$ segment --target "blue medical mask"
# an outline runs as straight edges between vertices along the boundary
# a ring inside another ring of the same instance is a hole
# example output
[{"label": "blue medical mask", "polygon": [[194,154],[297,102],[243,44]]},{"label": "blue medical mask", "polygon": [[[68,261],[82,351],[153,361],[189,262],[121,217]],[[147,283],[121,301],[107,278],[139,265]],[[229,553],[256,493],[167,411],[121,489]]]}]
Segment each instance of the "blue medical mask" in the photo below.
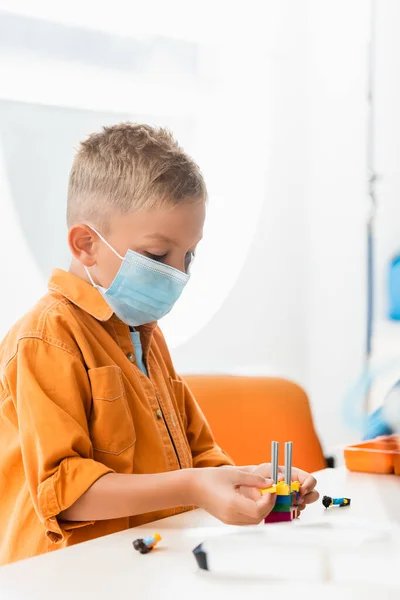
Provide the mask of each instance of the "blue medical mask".
[{"label": "blue medical mask", "polygon": [[142,325],[153,321],[157,321],[169,313],[180,296],[190,276],[174,268],[151,259],[129,249],[123,258],[116,251],[95,229],[91,228],[122,262],[120,267],[110,287],[107,289],[95,284],[87,268],[86,272],[93,286],[98,289],[108,304],[114,312],[123,322],[132,327]]}]

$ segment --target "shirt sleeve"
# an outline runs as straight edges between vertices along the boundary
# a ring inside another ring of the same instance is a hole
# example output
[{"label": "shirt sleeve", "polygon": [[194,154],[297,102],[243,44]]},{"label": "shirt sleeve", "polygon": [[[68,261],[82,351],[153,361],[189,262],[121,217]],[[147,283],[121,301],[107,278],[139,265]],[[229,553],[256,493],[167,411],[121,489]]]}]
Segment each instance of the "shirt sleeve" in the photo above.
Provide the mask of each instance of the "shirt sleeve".
[{"label": "shirt sleeve", "polygon": [[72,523],[63,521],[57,516],[72,505],[97,479],[113,470],[93,459],[93,451],[88,429],[88,420],[91,404],[91,389],[86,369],[82,361],[56,341],[50,343],[41,339],[29,338],[20,340],[17,353],[7,367],[7,377],[13,396],[17,414],[23,464],[28,487],[36,513],[43,524],[47,537],[54,543],[60,542],[70,535],[72,529],[90,524],[86,522]]},{"label": "shirt sleeve", "polygon": [[211,429],[205,417],[187,384],[179,377],[184,387],[185,401],[185,410],[187,422],[186,433],[192,454],[194,467],[209,467],[230,466],[234,465],[232,459],[219,447],[214,439]]}]

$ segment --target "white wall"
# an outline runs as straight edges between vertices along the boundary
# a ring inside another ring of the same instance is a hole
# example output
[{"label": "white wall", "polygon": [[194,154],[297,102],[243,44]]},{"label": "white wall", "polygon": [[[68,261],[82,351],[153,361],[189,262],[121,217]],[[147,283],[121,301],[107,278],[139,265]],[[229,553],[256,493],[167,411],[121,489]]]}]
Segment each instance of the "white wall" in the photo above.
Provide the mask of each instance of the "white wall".
[{"label": "white wall", "polygon": [[[207,125],[203,110],[218,107],[211,115],[214,134],[208,155],[204,141],[197,147],[217,192],[211,225],[213,240],[221,239],[209,262],[212,279],[204,278],[203,288],[194,281],[198,296],[191,316],[186,307],[179,322],[179,305],[166,333],[173,338],[175,326],[184,334],[186,319],[196,320],[196,311],[204,299],[212,302],[212,282],[217,277],[216,264],[222,274],[233,273],[224,298],[218,291],[218,310],[186,341],[172,350],[178,370],[185,372],[268,372],[290,377],[305,386],[310,395],[319,432],[326,448],[350,439],[340,414],[345,394],[362,367],[365,317],[365,221],[367,204],[365,159],[368,5],[364,0],[290,1],[278,2],[228,3],[236,15],[228,27],[224,14],[214,15],[212,6],[201,5],[213,23],[212,36],[218,37],[218,25],[226,37],[224,83],[234,96],[235,109],[210,94],[219,72],[206,79],[199,96],[194,85],[183,99],[173,89],[166,100],[173,109],[177,130],[189,139],[188,124]],[[9,259],[0,265],[0,276],[12,282],[13,294],[2,299],[8,304],[0,313],[0,331],[7,330],[9,317],[30,304],[38,287],[45,284],[35,276],[35,260],[30,255],[29,277],[22,275],[24,265],[18,251],[10,253],[11,241],[0,246]],[[113,93],[113,86],[100,99],[93,123],[105,115],[111,117],[113,105],[124,112],[135,97],[135,82],[121,83],[121,74],[113,80],[126,94]],[[91,89],[71,84],[79,80],[79,68],[64,71],[71,83],[65,106],[88,110],[96,99],[96,94],[86,102]],[[12,218],[17,232],[18,219],[0,194],[0,222],[7,231]],[[241,143],[221,152],[215,139],[226,140],[241,131]],[[54,87],[51,105],[63,104],[59,85]],[[45,103],[41,86],[31,90],[38,102]],[[21,84],[12,91],[22,100],[25,92]],[[244,226],[238,228],[237,219],[242,209]],[[26,234],[18,230],[18,249]],[[243,43],[243,31],[250,32],[247,45]],[[10,94],[11,82],[0,93]],[[233,236],[232,206],[236,212]],[[59,150],[66,156],[70,151],[69,146]],[[188,109],[187,117],[181,120],[181,111]],[[241,162],[248,184],[238,166]],[[99,72],[94,83],[102,84]],[[54,77],[59,66],[52,64]],[[139,101],[146,105],[144,92]],[[158,109],[155,98],[151,108]],[[21,300],[15,309],[15,297]]]},{"label": "white wall", "polygon": [[[306,115],[307,111],[305,79],[306,57],[305,30],[307,16],[300,4],[281,7],[276,24],[277,30],[272,55],[269,81],[269,135],[265,145],[267,152],[264,157],[265,198],[252,244],[238,279],[228,298],[206,327],[185,344],[174,350],[173,356],[180,371],[272,372],[287,375],[303,381],[306,365],[306,357],[303,352],[305,335],[304,311],[305,230],[304,192],[307,164],[304,144],[307,134]],[[221,223],[221,259],[217,255],[222,271],[230,260],[230,248],[224,242],[224,229],[229,227],[229,214],[227,210],[225,223]],[[248,210],[248,199],[243,197],[243,211]],[[241,245],[240,233],[235,244]],[[254,175],[249,171],[249,179]]]},{"label": "white wall", "polygon": [[307,372],[305,380],[313,402],[316,420],[326,444],[338,444],[349,441],[357,432],[349,432],[343,422],[343,403],[348,392],[362,371],[366,325],[366,218],[368,206],[367,198],[366,145],[367,44],[369,32],[369,3],[361,1],[317,2],[310,2],[309,37],[308,120],[308,178],[306,197],[308,226],[307,283]]},{"label": "white wall", "polygon": [[327,448],[350,440],[356,433],[348,431],[343,421],[343,404],[345,396],[362,369],[366,318],[365,291],[366,248],[365,235],[367,205],[366,192],[366,108],[368,3],[357,1],[322,2],[317,0],[306,3],[281,3],[280,28],[275,38],[274,57],[271,81],[271,137],[269,141],[269,161],[266,177],[266,198],[258,229],[246,263],[230,296],[208,326],[186,344],[174,351],[174,359],[183,371],[225,369],[238,372],[273,372],[293,378],[305,386],[311,397],[317,428]]}]

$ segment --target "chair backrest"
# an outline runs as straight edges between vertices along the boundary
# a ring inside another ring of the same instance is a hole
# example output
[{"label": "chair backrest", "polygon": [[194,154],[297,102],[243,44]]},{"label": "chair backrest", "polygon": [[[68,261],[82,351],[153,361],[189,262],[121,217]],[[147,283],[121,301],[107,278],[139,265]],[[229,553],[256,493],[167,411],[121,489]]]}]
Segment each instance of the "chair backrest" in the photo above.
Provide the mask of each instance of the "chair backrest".
[{"label": "chair backrest", "polygon": [[293,465],[310,472],[325,468],[326,464],[320,442],[315,430],[308,398],[304,391],[297,385],[284,379],[263,377],[221,376],[193,375],[184,377],[210,425],[217,443],[230,455],[237,465],[258,464],[271,461],[271,440],[280,441],[280,464],[284,464],[284,441],[293,441]]}]

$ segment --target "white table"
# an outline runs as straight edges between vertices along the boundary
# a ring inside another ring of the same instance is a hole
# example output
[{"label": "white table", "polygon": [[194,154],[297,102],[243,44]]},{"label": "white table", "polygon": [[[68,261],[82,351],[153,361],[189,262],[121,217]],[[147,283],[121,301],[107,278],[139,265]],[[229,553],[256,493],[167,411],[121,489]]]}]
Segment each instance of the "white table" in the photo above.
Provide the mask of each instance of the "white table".
[{"label": "white table", "polygon": [[[227,598],[244,600],[248,594],[264,597],[282,597],[283,593],[297,599],[302,597],[332,600],[360,599],[393,598],[393,594],[379,588],[379,577],[376,588],[368,584],[365,589],[344,588],[327,584],[300,585],[242,581],[238,579],[232,581],[198,570],[192,551],[195,546],[217,532],[224,531],[230,526],[224,525],[203,511],[197,510],[150,524],[0,568],[0,600],[106,600],[184,598],[190,600],[197,598]],[[333,507],[326,512],[320,501],[309,507],[302,514],[301,520],[313,520],[316,516],[324,514],[326,519],[340,519],[344,511],[357,518],[376,520],[383,522],[400,522],[400,478],[393,476],[374,476],[347,472],[344,468],[325,470],[317,473],[318,489],[322,495],[347,496],[353,500],[351,506],[343,509]],[[132,540],[159,531],[163,539],[155,551],[142,556],[132,548]],[[400,577],[399,573],[399,594],[400,598]]]}]

